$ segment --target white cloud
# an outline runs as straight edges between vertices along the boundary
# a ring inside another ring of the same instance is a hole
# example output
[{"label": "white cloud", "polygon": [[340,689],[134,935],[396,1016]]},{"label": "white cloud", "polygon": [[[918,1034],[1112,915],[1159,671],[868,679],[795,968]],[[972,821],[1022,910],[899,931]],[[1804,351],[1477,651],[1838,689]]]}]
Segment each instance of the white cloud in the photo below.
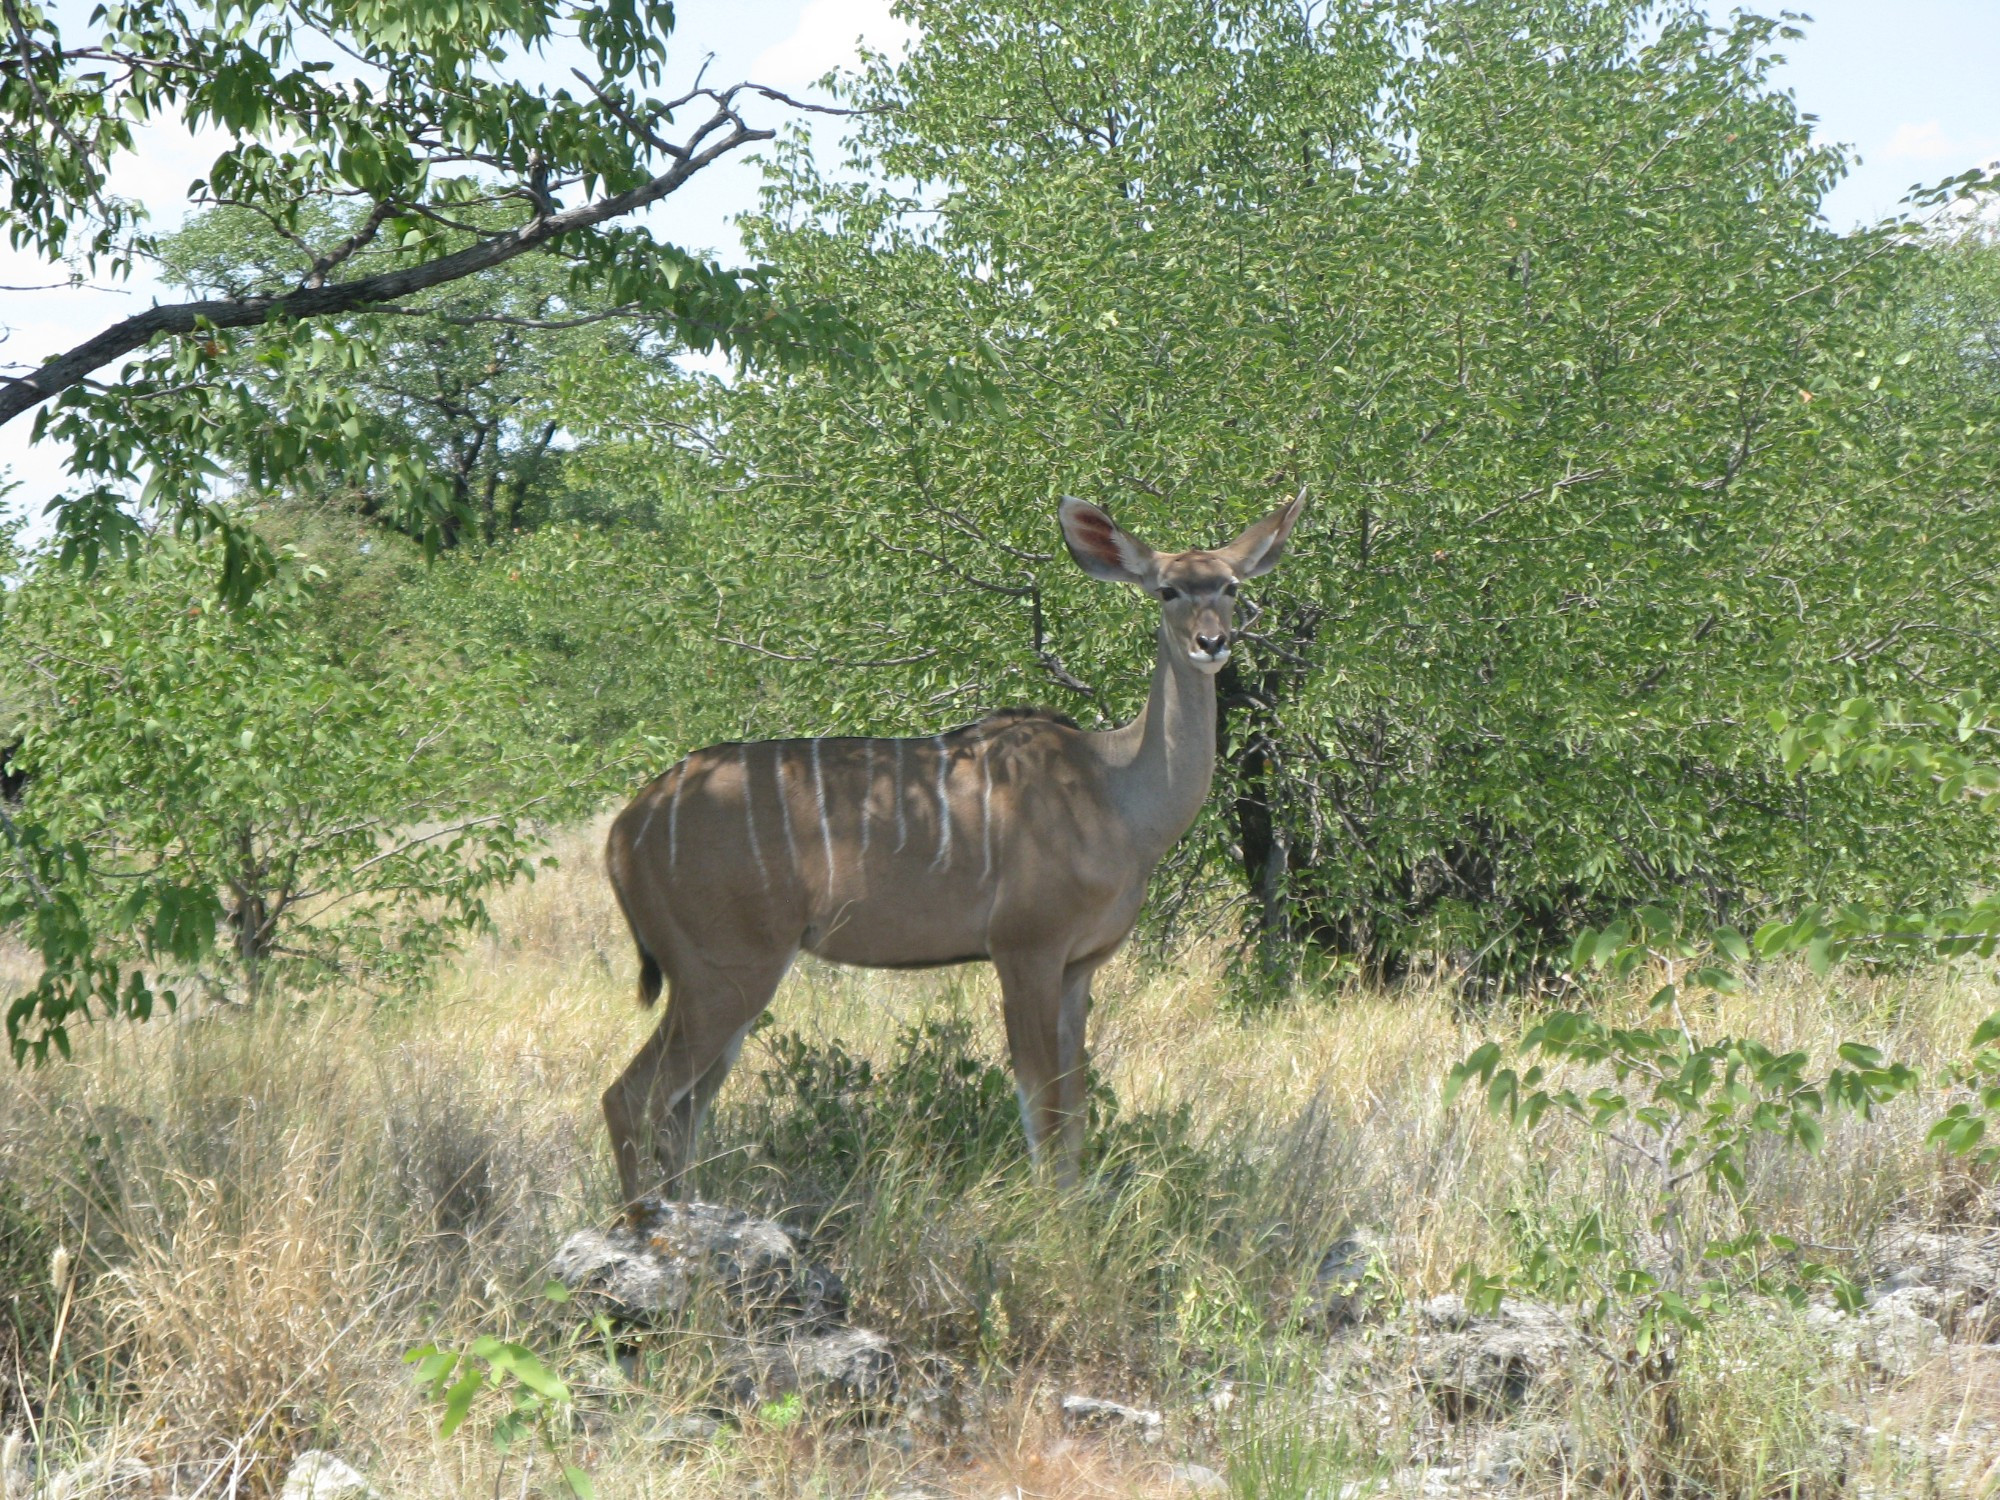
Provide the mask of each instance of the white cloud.
[{"label": "white cloud", "polygon": [[1986,159],[2000,153],[2000,140],[1974,136],[1956,137],[1947,134],[1940,121],[1934,119],[1922,122],[1907,122],[1899,125],[1888,141],[1874,154],[1880,161],[1969,162]]},{"label": "white cloud", "polygon": [[771,86],[795,91],[812,83],[833,68],[852,66],[858,58],[858,41],[895,57],[914,39],[915,29],[892,14],[889,0],[806,0],[793,33],[761,52],[748,76]]}]

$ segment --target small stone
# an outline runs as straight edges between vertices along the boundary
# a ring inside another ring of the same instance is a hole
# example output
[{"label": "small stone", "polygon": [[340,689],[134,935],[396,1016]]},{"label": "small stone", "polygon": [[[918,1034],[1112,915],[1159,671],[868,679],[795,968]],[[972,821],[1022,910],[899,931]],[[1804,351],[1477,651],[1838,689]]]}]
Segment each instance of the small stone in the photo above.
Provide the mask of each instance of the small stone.
[{"label": "small stone", "polygon": [[662,1418],[643,1434],[642,1441],[662,1447],[684,1446],[699,1447],[712,1443],[724,1430],[724,1424],[716,1417],[703,1413],[681,1413]]},{"label": "small stone", "polygon": [[1212,1468],[1196,1463],[1181,1463],[1170,1466],[1165,1477],[1168,1485],[1190,1495],[1221,1495],[1227,1493],[1229,1486],[1224,1476]]},{"label": "small stone", "polygon": [[375,1500],[377,1493],[364,1476],[335,1454],[324,1450],[309,1450],[296,1458],[287,1472],[280,1500]]},{"label": "small stone", "polygon": [[1147,1443],[1158,1442],[1164,1434],[1164,1417],[1157,1411],[1132,1407],[1116,1402],[1073,1394],[1062,1398],[1060,1408],[1064,1426],[1073,1430],[1091,1430],[1135,1436]]}]

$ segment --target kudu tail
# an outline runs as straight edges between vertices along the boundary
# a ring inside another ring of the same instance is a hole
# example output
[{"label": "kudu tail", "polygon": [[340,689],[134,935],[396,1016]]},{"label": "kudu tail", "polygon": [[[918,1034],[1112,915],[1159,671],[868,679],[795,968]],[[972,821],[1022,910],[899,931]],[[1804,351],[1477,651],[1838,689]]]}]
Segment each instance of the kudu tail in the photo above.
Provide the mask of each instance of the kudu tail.
[{"label": "kudu tail", "polygon": [[664,976],[662,968],[641,937],[622,879],[618,829],[614,826],[607,854],[608,873],[615,897],[633,939],[640,963],[637,994],[638,1003],[642,1009],[650,1008],[656,1003],[663,988]]}]

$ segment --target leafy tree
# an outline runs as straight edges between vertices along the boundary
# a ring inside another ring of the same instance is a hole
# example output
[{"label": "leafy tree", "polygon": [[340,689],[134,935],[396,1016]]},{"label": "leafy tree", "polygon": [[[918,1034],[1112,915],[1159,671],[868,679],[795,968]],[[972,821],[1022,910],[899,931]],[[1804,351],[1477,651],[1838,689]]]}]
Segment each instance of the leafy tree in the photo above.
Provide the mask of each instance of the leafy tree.
[{"label": "leafy tree", "polygon": [[695,743],[741,735],[765,691],[757,658],[716,643],[708,630],[717,608],[737,587],[728,564],[728,518],[694,506],[676,507],[659,530],[600,529],[569,522],[510,539],[481,555],[455,554],[442,559],[411,585],[395,607],[408,629],[407,654],[441,649],[470,660],[489,658],[507,663],[508,691],[491,711],[507,714],[522,742],[569,747],[616,779],[618,761],[651,775]]},{"label": "leafy tree", "polygon": [[[8,67],[0,84],[0,221],[14,244],[84,272],[123,273],[158,250],[138,208],[108,191],[113,164],[139,147],[138,124],[159,119],[226,138],[192,200],[260,218],[283,249],[280,274],[137,312],[0,388],[0,424],[39,408],[34,431],[66,443],[83,488],[54,502],[65,551],[93,560],[104,547],[136,547],[136,524],[121,502],[132,485],[179,524],[223,531],[225,583],[240,593],[269,561],[211,500],[209,454],[219,443],[247,456],[250,482],[263,489],[307,462],[340,469],[366,455],[343,373],[365,359],[392,314],[330,330],[324,321],[387,308],[535,253],[560,256],[579,301],[646,314],[693,346],[852,358],[844,323],[826,307],[795,307],[776,294],[762,271],[731,272],[695,259],[630,222],[716,160],[773,134],[744,118],[746,101],[784,97],[749,83],[660,98],[673,11],[667,2],[517,0],[442,7],[406,0],[351,11],[286,0],[214,5],[195,0],[136,0],[97,9],[83,28],[68,27],[56,9],[29,2],[6,7]],[[422,471],[396,470],[394,492],[418,525],[439,526],[448,510]],[[239,329],[282,330],[261,342],[264,380],[242,379],[229,358]],[[533,81],[525,61],[575,54],[577,89]],[[89,377],[127,355],[137,355],[104,387]]]},{"label": "leafy tree", "polygon": [[839,289],[895,339],[991,350],[1004,407],[776,372],[741,381],[727,404],[726,449],[764,505],[756,610],[727,613],[726,634],[819,664],[771,704],[789,718],[884,727],[1050,692],[1085,717],[1129,713],[1144,685],[1142,615],[1073,583],[1047,521],[1058,493],[1099,498],[1160,544],[1218,535],[1303,482],[1316,507],[1227,677],[1221,794],[1185,852],[1181,891],[1229,867],[1276,967],[1304,940],[1392,974],[1429,952],[1491,977],[1561,957],[1575,928],[1647,900],[1732,921],[1808,903],[1860,899],[1933,907],[1997,873],[1981,821],[1902,785],[1813,786],[1772,753],[1766,711],[1918,683],[1993,691],[1995,403],[1924,319],[1898,316],[1931,252],[1899,230],[1835,236],[1818,206],[1844,165],[1768,78],[1779,24],[1745,15],[1718,30],[1697,5],[1557,0],[1211,7],[1183,0],[1057,6],[939,0],[914,7],[922,39],[903,64],[878,61],[853,86],[864,162],[896,189],[822,181],[796,150],[776,163],[756,245],[793,287]]},{"label": "leafy tree", "polygon": [[[274,982],[407,983],[441,950],[484,921],[483,894],[530,868],[536,818],[574,815],[591,790],[570,759],[518,742],[489,707],[510,687],[500,665],[374,675],[329,653],[310,627],[302,578],[290,570],[243,607],[220,608],[213,597],[213,556],[197,547],[159,544],[142,563],[89,578],[43,561],[8,600],[8,631],[22,643],[3,671],[24,712],[20,762],[29,777],[14,819],[37,830],[55,865],[17,862],[0,877],[0,906],[10,918],[57,909],[72,925],[42,934],[50,972],[8,1009],[8,1037],[16,1056],[67,1047],[67,1024],[93,998],[143,1016],[155,997],[143,973],[195,973],[252,997]],[[125,975],[115,997],[103,986]]]},{"label": "leafy tree", "polygon": [[[344,372],[343,395],[361,438],[334,454],[272,476],[287,497],[337,501],[396,528],[449,547],[468,539],[490,544],[502,535],[541,525],[566,513],[654,522],[656,515],[621,486],[594,486],[576,448],[607,427],[610,412],[629,425],[693,399],[700,383],[671,364],[679,346],[634,309],[579,304],[571,270],[553,255],[522,258],[369,315],[368,359]],[[296,247],[248,211],[215,209],[160,244],[163,273],[175,284],[197,295],[242,297],[278,293],[296,273]],[[250,389],[273,387],[272,405],[281,403],[286,333],[266,331],[242,338],[230,374]],[[400,503],[400,489],[422,475],[436,496],[435,514],[412,515]],[[312,237],[343,241],[360,231],[359,210],[348,208]],[[255,452],[219,448],[211,458],[240,476],[258,467]],[[328,320],[342,334],[359,330],[356,318]],[[267,439],[260,433],[232,435],[255,446]],[[498,218],[473,211],[472,222]]]}]

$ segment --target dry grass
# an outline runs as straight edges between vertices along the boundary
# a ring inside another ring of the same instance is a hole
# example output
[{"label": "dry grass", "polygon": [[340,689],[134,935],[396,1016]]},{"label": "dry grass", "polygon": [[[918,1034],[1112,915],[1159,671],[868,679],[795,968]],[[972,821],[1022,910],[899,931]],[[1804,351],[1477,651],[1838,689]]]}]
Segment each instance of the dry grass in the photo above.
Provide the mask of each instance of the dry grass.
[{"label": "dry grass", "polygon": [[[441,1442],[400,1361],[408,1347],[495,1331],[543,1340],[579,1389],[583,1424],[567,1441],[606,1497],[882,1495],[918,1479],[954,1495],[1165,1495],[1168,1458],[1226,1468],[1238,1493],[1303,1500],[1410,1462],[1461,1462],[1493,1435],[1485,1425],[1449,1426],[1415,1393],[1391,1344],[1353,1346],[1340,1369],[1296,1313],[1321,1250],[1351,1228],[1379,1240],[1392,1301],[1444,1291],[1463,1264],[1502,1265],[1515,1249],[1515,1212],[1546,1216],[1574,1204],[1638,1211],[1623,1165],[1580,1132],[1553,1122],[1530,1140],[1440,1096],[1447,1068],[1510,1018],[1463,1015],[1443,993],[1350,991],[1243,1018],[1221,1005],[1220,952],[1107,971],[1093,1022],[1097,1064],[1126,1121],[1096,1185],[1065,1201],[1026,1177],[1012,1143],[967,1167],[895,1127],[871,1137],[864,1165],[809,1178],[773,1154],[772,1032],[754,1038],[714,1122],[707,1190],[816,1232],[852,1286],[863,1318],[914,1348],[943,1349],[971,1374],[976,1396],[960,1429],[907,1431],[808,1413],[753,1413],[720,1443],[664,1447],[648,1435],[699,1399],[701,1364],[688,1346],[661,1345],[629,1383],[584,1339],[565,1346],[534,1302],[544,1261],[570,1228],[610,1216],[615,1192],[595,1100],[652,1023],[631,1005],[633,963],[587,836],[565,843],[563,867],[495,903],[500,936],[456,964],[432,995],[397,1006],[312,1004],[94,1030],[70,1063],[0,1077],[0,1272],[13,1278],[0,1337],[0,1431],[32,1421],[45,1455],[123,1455],[152,1467],[160,1494],[268,1493],[289,1453],[334,1446],[397,1497],[559,1493],[550,1463],[501,1462],[475,1431]],[[1721,1325],[1688,1372],[1694,1412],[1674,1462],[1688,1493],[1781,1493],[1838,1410],[1876,1430],[1864,1462],[1814,1481],[1831,1493],[1972,1493],[1985,1458],[1936,1442],[1995,1422],[1993,1369],[1957,1352],[1886,1393],[1826,1356],[1808,1328]],[[1978,1211],[1985,1185],[1922,1143],[1935,1100],[1901,1099],[1871,1122],[1840,1121],[1819,1157],[1763,1160],[1754,1186],[1774,1222],[1813,1242],[1860,1254],[1888,1222],[1951,1223]],[[1994,1002],[1989,988],[1962,975],[1769,982],[1727,1003],[1715,1025],[1824,1055],[1850,1037],[1920,1065],[1942,1061]],[[775,1027],[891,1069],[907,1027],[926,1019],[967,1027],[975,1056],[1003,1055],[991,974],[865,975],[806,964],[778,998]],[[1551,1490],[1617,1489],[1639,1442],[1602,1380],[1585,1368],[1534,1411],[1602,1451]],[[1071,1388],[1165,1404],[1173,1415],[1165,1454],[1065,1438],[1052,1423],[1050,1394]],[[40,1269],[58,1241],[79,1258],[67,1312]]]}]

